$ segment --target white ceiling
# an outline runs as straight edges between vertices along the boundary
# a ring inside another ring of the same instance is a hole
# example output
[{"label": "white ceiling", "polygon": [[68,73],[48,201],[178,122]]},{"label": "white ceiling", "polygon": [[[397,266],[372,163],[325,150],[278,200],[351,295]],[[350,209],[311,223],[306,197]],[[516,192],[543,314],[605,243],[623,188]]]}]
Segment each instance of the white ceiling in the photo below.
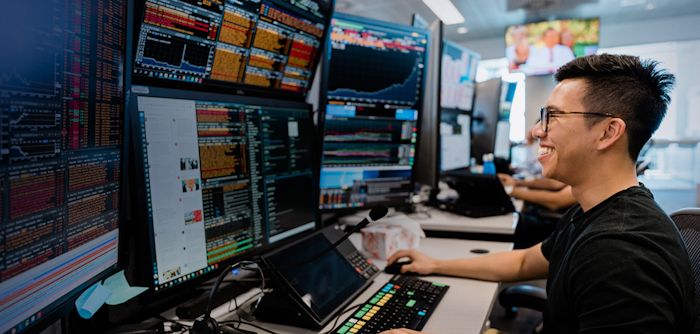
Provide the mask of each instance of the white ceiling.
[{"label": "white ceiling", "polygon": [[[451,0],[465,18],[465,23],[445,26],[444,37],[456,42],[504,36],[507,26],[554,19],[600,17],[602,27],[608,22],[617,23],[648,20],[695,14],[700,13],[700,0]],[[349,14],[402,24],[411,24],[412,13],[417,13],[430,22],[438,19],[421,0],[336,0],[336,11]],[[469,29],[467,34],[456,33],[457,28],[463,26]],[[527,6],[541,9],[522,9],[523,6]],[[697,28],[700,29],[700,21]]]}]

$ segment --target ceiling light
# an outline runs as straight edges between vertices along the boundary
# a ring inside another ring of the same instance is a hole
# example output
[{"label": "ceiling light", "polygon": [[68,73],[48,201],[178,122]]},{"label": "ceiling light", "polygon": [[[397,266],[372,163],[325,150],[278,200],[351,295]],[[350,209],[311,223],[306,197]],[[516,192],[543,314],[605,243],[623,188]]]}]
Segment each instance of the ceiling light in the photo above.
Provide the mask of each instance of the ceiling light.
[{"label": "ceiling light", "polygon": [[457,33],[462,34],[466,34],[468,31],[469,30],[465,27],[460,27],[457,29]]},{"label": "ceiling light", "polygon": [[645,7],[646,10],[652,10],[656,8],[656,6],[655,5],[650,3],[651,4],[647,4]]},{"label": "ceiling light", "polygon": [[450,0],[422,0],[444,24],[449,25],[462,23],[466,20],[464,18]]}]

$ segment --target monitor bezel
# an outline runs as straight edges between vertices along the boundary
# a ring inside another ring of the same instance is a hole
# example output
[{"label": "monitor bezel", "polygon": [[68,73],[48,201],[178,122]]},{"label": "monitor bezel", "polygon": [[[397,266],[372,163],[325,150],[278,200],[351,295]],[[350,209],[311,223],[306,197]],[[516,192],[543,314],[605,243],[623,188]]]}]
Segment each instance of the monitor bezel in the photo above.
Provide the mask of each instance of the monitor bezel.
[{"label": "monitor bezel", "polygon": [[[327,18],[324,23],[326,27],[320,40],[321,44],[319,48],[318,55],[314,61],[311,72],[308,89],[305,93],[298,93],[276,88],[266,88],[240,83],[234,83],[222,81],[218,82],[197,84],[173,80],[153,78],[142,76],[133,76],[132,80],[134,85],[169,88],[206,92],[211,92],[241,96],[274,98],[279,99],[284,99],[296,101],[304,101],[309,94],[318,68],[318,64],[323,55],[326,41],[328,40],[330,23],[334,13],[335,0],[330,0],[330,11]],[[143,19],[145,2],[148,0],[129,0],[134,2],[131,13],[134,18],[139,18],[132,21],[133,30],[129,36],[133,41],[138,41],[138,36],[140,32]],[[134,59],[136,48],[133,48],[129,54],[132,60],[127,66],[133,71]]]},{"label": "monitor bezel", "polygon": [[[156,292],[154,283],[152,262],[155,257],[154,251],[153,226],[149,220],[146,188],[141,186],[134,190],[136,197],[132,202],[134,206],[134,212],[133,223],[136,235],[137,241],[141,248],[137,257],[138,276],[142,285],[150,289],[142,295],[143,301],[148,304],[169,298],[200,285],[207,280],[217,277],[227,265],[246,259],[251,259],[265,252],[281,247],[317,231],[320,225],[318,210],[316,206],[313,207],[315,227],[280,241],[257,248],[218,263],[218,268],[167,288]],[[140,129],[141,124],[138,116],[138,96],[158,97],[175,99],[206,100],[228,103],[255,104],[273,107],[288,107],[308,110],[312,114],[311,105],[304,102],[231,95],[156,87],[151,87],[131,85],[132,97],[129,109],[132,114],[131,125],[134,129]],[[134,159],[133,163],[135,167],[134,180],[140,184],[145,184],[145,169],[140,167],[144,165],[142,143],[139,131],[134,130],[132,134],[133,138],[132,144],[134,152]],[[317,190],[315,186],[318,182],[315,168],[312,168],[312,197],[317,198]],[[135,93],[134,90],[142,90],[148,88],[148,94]],[[312,151],[317,147],[311,145]],[[312,116],[308,122],[313,122]],[[312,152],[312,157],[316,153]]]},{"label": "monitor bezel", "polygon": [[[323,155],[323,144],[326,110],[328,103],[327,95],[331,52],[330,34],[328,34],[323,55],[320,91],[319,96],[318,127],[317,166],[319,166],[317,188],[316,194],[320,194],[320,184]],[[424,64],[428,65],[429,57],[429,47],[431,42],[432,34],[430,30],[399,24],[383,21],[371,19],[364,17],[340,13],[334,13],[331,20],[335,19],[346,20],[362,24],[368,24],[390,29],[405,30],[409,32],[415,32],[427,35],[426,50],[424,54]],[[423,103],[425,91],[425,83],[427,72],[427,65],[422,74],[421,87],[418,101],[415,107],[418,112],[418,116],[416,120],[417,136],[415,146],[416,150],[413,162],[418,161],[420,153],[419,147],[421,139],[420,135],[422,126],[421,117],[423,110]],[[365,207],[341,208],[337,209],[320,209],[317,201],[317,209],[319,213],[348,213],[371,209],[371,206]],[[411,176],[410,181],[411,193],[414,193],[416,178],[414,173],[416,165],[414,164],[411,169]],[[410,194],[403,205],[394,205],[394,207],[399,207],[411,205],[411,196]],[[332,25],[329,23],[329,30],[332,30]]]}]

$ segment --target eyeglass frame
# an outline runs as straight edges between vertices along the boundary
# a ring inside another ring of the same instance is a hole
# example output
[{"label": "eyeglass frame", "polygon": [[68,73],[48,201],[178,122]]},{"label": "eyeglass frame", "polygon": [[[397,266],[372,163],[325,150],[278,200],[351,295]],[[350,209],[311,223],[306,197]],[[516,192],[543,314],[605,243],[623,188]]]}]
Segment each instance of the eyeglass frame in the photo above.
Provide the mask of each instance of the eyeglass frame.
[{"label": "eyeglass frame", "polygon": [[[603,116],[607,116],[615,118],[617,117],[612,114],[608,113],[586,112],[559,111],[554,111],[548,110],[545,106],[540,109],[540,121],[542,124],[542,128],[544,132],[548,132],[549,123],[551,115],[562,114],[587,114]],[[546,112],[546,120],[545,117],[545,110]],[[552,116],[555,117],[557,116]]]}]

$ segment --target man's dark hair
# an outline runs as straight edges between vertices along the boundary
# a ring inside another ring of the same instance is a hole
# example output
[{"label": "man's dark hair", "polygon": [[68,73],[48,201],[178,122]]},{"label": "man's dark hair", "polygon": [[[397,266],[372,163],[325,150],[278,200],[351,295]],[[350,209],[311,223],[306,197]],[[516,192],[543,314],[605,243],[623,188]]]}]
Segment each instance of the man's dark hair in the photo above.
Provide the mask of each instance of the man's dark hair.
[{"label": "man's dark hair", "polygon": [[[559,82],[569,79],[582,79],[586,81],[586,86],[582,102],[587,111],[609,113],[624,120],[629,143],[628,150],[632,160],[636,161],[641,149],[651,136],[658,128],[665,115],[670,99],[669,93],[675,82],[675,76],[658,67],[659,63],[652,60],[642,60],[635,56],[602,54],[579,57],[559,68],[554,77]],[[589,128],[604,118],[595,116],[586,118],[586,123]]]}]

